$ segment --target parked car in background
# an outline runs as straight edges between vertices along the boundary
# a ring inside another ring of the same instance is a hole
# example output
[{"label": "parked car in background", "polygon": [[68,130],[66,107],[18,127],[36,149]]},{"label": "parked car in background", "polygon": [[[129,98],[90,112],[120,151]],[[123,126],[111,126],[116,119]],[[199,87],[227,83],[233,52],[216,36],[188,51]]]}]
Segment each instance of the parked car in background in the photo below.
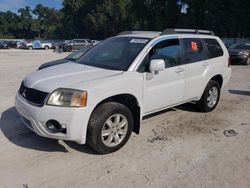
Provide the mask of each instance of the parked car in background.
[{"label": "parked car in background", "polygon": [[20,48],[22,45],[24,41],[18,41],[17,44],[17,48]]},{"label": "parked car in background", "polygon": [[17,42],[19,41],[8,41],[8,44],[9,48],[17,48]]},{"label": "parked car in background", "polygon": [[29,40],[25,40],[25,41],[21,43],[19,48],[22,49],[27,49],[31,50],[34,48],[32,47],[33,41]]},{"label": "parked car in background", "polygon": [[39,40],[35,40],[33,41],[24,41],[20,46],[21,49],[30,49],[28,50],[37,49],[44,49],[46,50],[52,48],[52,43],[50,42]]},{"label": "parked car in background", "polygon": [[91,45],[91,40],[89,39],[72,39],[74,40],[66,41],[65,40],[65,44],[64,42],[62,46],[63,51],[68,52],[75,51],[73,50],[78,50],[85,46]]},{"label": "parked car in background", "polygon": [[65,44],[65,40],[53,40],[51,41],[52,45],[52,49],[58,50],[57,49],[61,48],[61,46],[64,42]]},{"label": "parked car in background", "polygon": [[91,44],[94,46],[101,42],[102,41],[95,40],[91,40]]},{"label": "parked car in background", "polygon": [[52,48],[52,43],[50,42],[38,40],[35,40],[32,44],[33,49],[43,49],[47,50]]},{"label": "parked car in background", "polygon": [[221,91],[230,79],[231,71],[228,51],[219,37],[214,36],[213,32],[201,30],[166,29],[162,32],[148,32],[128,31],[107,39],[89,50],[75,63],[67,63],[32,73],[23,80],[16,96],[15,105],[25,125],[39,135],[50,138],[75,141],[81,144],[87,143],[96,151],[103,154],[113,152],[124,146],[129,139],[132,131],[139,134],[141,121],[145,116],[192,101],[201,112],[209,112],[215,109],[219,101]]},{"label": "parked car in background", "polygon": [[248,43],[241,43],[233,45],[228,49],[232,63],[236,64],[241,63],[239,64],[250,65],[250,42]]},{"label": "parked car in background", "polygon": [[50,67],[61,64],[67,63],[72,61],[76,61],[82,57],[80,56],[83,56],[86,52],[88,50],[92,47],[90,46],[86,46],[81,49],[75,52],[74,52],[68,56],[63,59],[57,60],[42,64],[38,69],[39,70],[40,70]]},{"label": "parked car in background", "polygon": [[0,41],[0,49],[9,49],[9,46],[7,41]]}]

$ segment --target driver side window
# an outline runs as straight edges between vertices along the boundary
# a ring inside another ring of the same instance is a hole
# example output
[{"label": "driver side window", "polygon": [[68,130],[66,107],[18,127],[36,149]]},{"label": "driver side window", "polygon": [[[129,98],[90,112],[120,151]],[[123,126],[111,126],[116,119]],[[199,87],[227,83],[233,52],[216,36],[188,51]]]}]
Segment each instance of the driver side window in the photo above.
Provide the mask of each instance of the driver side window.
[{"label": "driver side window", "polygon": [[156,59],[163,59],[165,62],[165,67],[167,68],[177,66],[181,64],[181,49],[180,44],[178,39],[172,39],[168,40],[162,41],[155,45],[150,51],[142,62],[138,69],[138,72],[149,72],[149,65],[151,60]]}]

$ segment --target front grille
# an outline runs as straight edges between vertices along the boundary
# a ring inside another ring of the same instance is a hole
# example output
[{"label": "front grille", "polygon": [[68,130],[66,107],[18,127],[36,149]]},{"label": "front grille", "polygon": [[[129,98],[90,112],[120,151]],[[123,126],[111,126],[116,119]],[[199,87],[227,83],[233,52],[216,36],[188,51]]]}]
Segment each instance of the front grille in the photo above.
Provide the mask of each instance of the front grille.
[{"label": "front grille", "polygon": [[31,88],[26,87],[24,84],[25,83],[22,83],[19,90],[20,95],[24,98],[29,102],[32,104],[39,106],[42,106],[44,104],[45,100],[49,93],[44,92]]}]

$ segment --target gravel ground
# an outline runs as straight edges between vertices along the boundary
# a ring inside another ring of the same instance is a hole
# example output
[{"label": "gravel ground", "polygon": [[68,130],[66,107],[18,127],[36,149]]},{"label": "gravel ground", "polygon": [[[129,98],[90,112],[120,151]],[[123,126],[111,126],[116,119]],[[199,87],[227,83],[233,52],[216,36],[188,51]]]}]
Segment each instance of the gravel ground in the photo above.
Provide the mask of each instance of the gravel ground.
[{"label": "gravel ground", "polygon": [[[134,134],[124,148],[114,153],[106,155],[97,155],[87,146],[82,146],[72,142],[59,141],[40,137],[30,131],[22,124],[14,107],[14,97],[24,76],[37,69],[39,65],[45,62],[65,57],[68,54],[58,54],[51,51],[0,50],[0,139],[0,187],[6,188],[21,187],[128,187],[162,187],[209,188],[213,187],[224,188],[250,188],[250,75],[250,66],[232,66],[233,72],[231,80],[229,84],[222,93],[221,100],[216,110],[206,114],[196,112],[191,104],[185,105],[156,114],[143,120],[139,137]],[[239,133],[235,137],[226,137],[223,132],[229,129],[233,129]]]}]

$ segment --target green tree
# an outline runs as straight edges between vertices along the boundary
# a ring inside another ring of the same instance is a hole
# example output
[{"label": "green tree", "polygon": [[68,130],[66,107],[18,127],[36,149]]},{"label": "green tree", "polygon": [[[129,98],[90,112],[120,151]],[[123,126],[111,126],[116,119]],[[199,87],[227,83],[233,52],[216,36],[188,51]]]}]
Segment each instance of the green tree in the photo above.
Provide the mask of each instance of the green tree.
[{"label": "green tree", "polygon": [[15,13],[8,11],[6,12],[0,12],[0,38],[9,38],[22,37],[19,32],[19,18]]},{"label": "green tree", "polygon": [[134,1],[136,0],[132,1],[131,11],[130,11],[132,15],[132,28],[138,30],[157,30],[161,31],[166,28],[173,28],[177,26],[179,21],[180,15],[180,8],[182,7],[179,7],[176,0],[146,0],[142,2],[140,1]]},{"label": "green tree", "polygon": [[85,25],[84,20],[87,14],[90,13],[95,10],[96,6],[98,2],[97,0],[64,0],[63,3],[62,13],[63,13],[64,37],[69,38],[73,38],[77,37],[84,36],[87,34],[88,26]]},{"label": "green tree", "polygon": [[61,26],[60,23],[62,18],[61,13],[57,10],[53,8],[46,7],[40,4],[38,4],[32,12],[35,16],[35,18],[32,25],[32,30],[36,33],[38,38],[55,38],[58,33],[55,32],[59,30],[57,29],[62,27],[59,26]]},{"label": "green tree", "polygon": [[249,37],[250,35],[249,28],[250,30],[249,23],[250,16],[249,11],[250,1],[246,0],[237,0],[239,1],[231,0],[206,0],[202,1],[196,0],[186,0],[181,2],[188,4],[187,13],[182,15],[182,25],[189,28],[196,28],[207,29],[215,31],[218,35],[226,37]]},{"label": "green tree", "polygon": [[34,37],[34,33],[33,33],[31,28],[32,26],[33,21],[32,14],[30,7],[26,6],[25,8],[22,8],[18,10],[19,16],[19,22],[18,26],[20,30],[19,29],[20,33],[20,37],[25,38],[32,38]]},{"label": "green tree", "polygon": [[128,28],[128,12],[129,2],[122,0],[107,0],[102,2],[96,6],[96,9],[89,13],[84,20],[84,24],[88,26],[88,30],[87,30],[90,36],[102,39],[103,38],[114,35]]}]

